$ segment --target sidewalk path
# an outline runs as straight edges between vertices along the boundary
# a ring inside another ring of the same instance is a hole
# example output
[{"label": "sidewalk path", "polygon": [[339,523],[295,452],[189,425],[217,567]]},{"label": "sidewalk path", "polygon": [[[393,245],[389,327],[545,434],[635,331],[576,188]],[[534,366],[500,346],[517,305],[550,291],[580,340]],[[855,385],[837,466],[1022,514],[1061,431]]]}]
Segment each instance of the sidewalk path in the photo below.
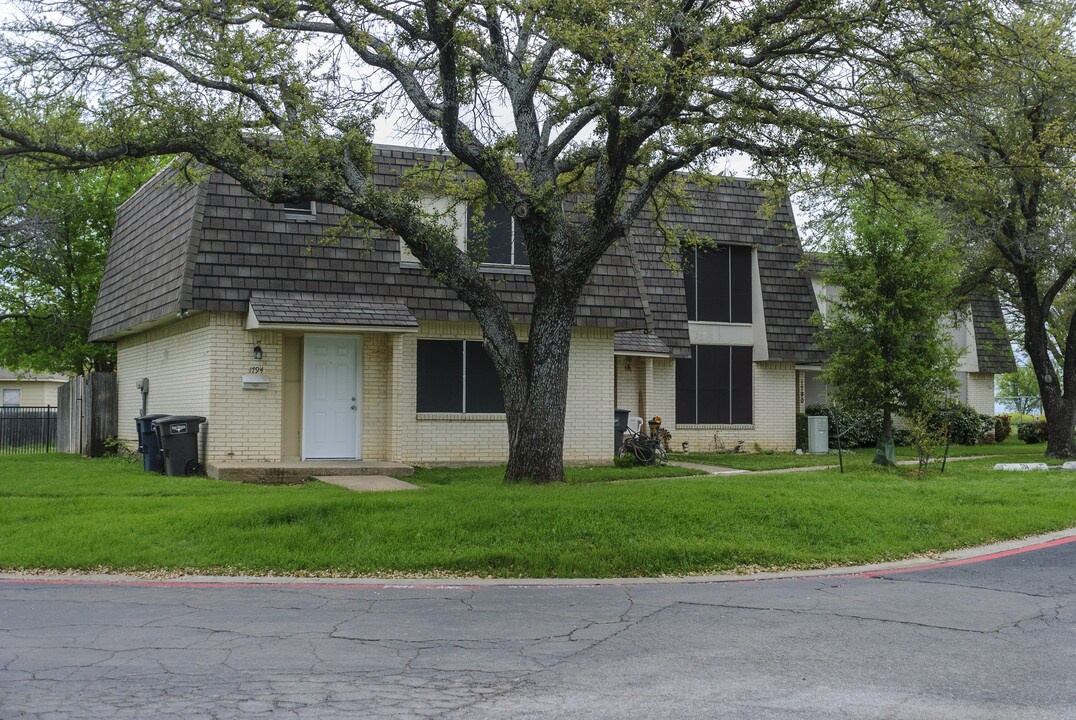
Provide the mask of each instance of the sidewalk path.
[{"label": "sidewalk path", "polygon": [[[688,462],[682,462],[669,459],[668,464],[686,468],[705,471],[712,475],[771,474],[818,471],[831,469],[840,467],[838,463],[825,465],[809,466],[803,466],[758,470],[750,470],[738,469]],[[953,462],[984,459],[1004,456],[998,455],[975,455],[969,456],[948,457],[947,462]],[[898,465],[905,466],[918,464],[918,459],[896,461]],[[937,462],[931,459],[931,463]]]}]

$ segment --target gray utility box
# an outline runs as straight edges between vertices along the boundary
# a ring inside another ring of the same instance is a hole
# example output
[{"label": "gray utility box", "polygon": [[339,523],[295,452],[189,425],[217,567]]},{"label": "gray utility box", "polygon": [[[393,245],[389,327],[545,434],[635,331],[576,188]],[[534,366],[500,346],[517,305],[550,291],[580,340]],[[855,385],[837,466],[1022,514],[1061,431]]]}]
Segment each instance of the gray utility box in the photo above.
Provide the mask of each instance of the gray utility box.
[{"label": "gray utility box", "polygon": [[807,421],[808,447],[808,452],[812,454],[825,454],[829,452],[828,416],[808,416]]},{"label": "gray utility box", "polygon": [[206,418],[197,416],[177,416],[171,415],[158,418],[152,421],[159,440],[163,458],[164,474],[170,476],[201,475],[202,469],[198,452],[198,439],[199,425],[206,422]]}]

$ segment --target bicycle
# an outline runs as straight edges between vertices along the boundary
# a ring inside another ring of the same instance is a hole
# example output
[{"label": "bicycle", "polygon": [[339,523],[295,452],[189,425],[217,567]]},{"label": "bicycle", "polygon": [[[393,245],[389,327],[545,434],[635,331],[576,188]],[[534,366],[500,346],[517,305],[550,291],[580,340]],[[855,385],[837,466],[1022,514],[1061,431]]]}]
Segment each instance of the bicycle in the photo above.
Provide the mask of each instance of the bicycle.
[{"label": "bicycle", "polygon": [[665,465],[667,458],[667,453],[660,438],[656,436],[648,436],[636,431],[629,427],[626,432],[630,435],[624,440],[617,452],[617,457],[633,457],[636,463],[642,465]]}]

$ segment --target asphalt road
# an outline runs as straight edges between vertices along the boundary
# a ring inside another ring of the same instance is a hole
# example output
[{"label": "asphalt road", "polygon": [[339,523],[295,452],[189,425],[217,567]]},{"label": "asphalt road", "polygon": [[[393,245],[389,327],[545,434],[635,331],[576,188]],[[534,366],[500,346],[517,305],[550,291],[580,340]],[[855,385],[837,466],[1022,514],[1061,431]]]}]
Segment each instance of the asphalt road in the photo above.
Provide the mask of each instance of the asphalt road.
[{"label": "asphalt road", "polygon": [[468,718],[767,718],[1076,719],[1076,541],[984,562],[892,575],[657,585],[437,587],[117,583],[0,579],[0,718],[11,718]]}]

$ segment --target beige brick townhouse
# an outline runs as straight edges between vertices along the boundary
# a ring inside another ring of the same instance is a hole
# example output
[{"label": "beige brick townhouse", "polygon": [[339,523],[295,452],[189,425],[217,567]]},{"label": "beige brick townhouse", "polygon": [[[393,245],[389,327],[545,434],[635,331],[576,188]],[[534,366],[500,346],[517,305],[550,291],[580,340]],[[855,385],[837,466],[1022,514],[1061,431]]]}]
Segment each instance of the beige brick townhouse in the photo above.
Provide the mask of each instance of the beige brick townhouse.
[{"label": "beige brick townhouse", "polygon": [[[339,209],[312,204],[276,206],[254,199],[224,174],[212,174],[191,185],[168,167],[121,206],[93,324],[92,339],[117,343],[121,439],[135,444],[134,417],[140,413],[139,379],[149,379],[148,412],[205,415],[204,447],[211,474],[215,463],[358,458],[422,463],[498,461],[507,457],[507,436],[498,380],[481,344],[481,329],[455,294],[424,275],[396,237],[380,231],[323,243],[324,232],[342,218]],[[693,192],[691,207],[668,214],[666,224],[711,240],[715,246],[687,253],[684,273],[665,262],[663,240],[646,217],[598,265],[578,307],[571,352],[564,456],[570,461],[607,461],[613,450],[613,411],[616,406],[645,417],[661,416],[679,442],[701,449],[720,439],[789,449],[795,443],[795,412],[803,405],[809,374],[821,366],[809,320],[816,307],[811,279],[798,269],[802,251],[788,204],[765,216],[766,195],[747,180],[730,180]],[[505,209],[493,207],[484,218],[488,233],[487,271],[526,338],[533,289],[524,248]],[[376,182],[393,188],[406,168],[431,158],[422,151],[382,146],[375,151]],[[461,247],[468,242],[471,210],[438,197],[428,201],[452,218]],[[977,374],[994,372],[980,351]]]}]

